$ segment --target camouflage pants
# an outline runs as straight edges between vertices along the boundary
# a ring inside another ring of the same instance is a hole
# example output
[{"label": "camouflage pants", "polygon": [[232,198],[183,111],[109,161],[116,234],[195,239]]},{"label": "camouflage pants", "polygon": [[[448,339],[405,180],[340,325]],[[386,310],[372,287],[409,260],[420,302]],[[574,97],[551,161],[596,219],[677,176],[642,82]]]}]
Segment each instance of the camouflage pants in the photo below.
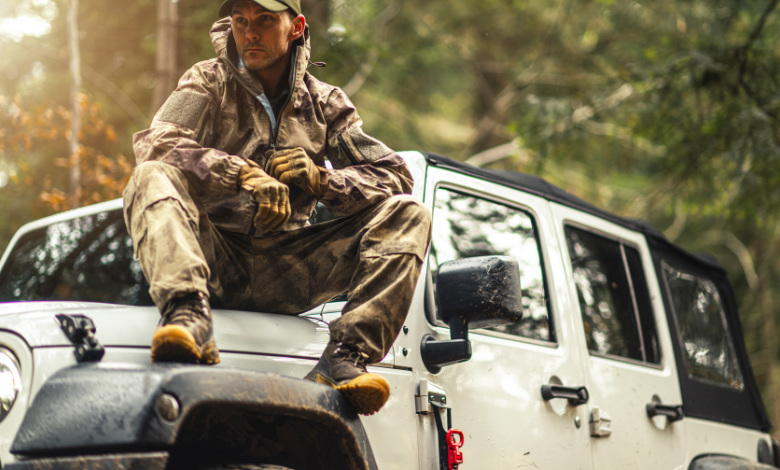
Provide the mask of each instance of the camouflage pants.
[{"label": "camouflage pants", "polygon": [[420,202],[407,195],[394,196],[353,216],[261,238],[220,230],[212,224],[197,196],[190,193],[188,179],[173,166],[158,162],[145,162],[136,168],[124,194],[125,219],[145,275],[150,284],[150,295],[160,310],[172,299],[196,291],[209,293],[212,305],[217,308],[296,314],[310,309],[341,293],[348,292],[348,300],[341,318],[330,323],[331,339],[355,346],[369,355],[372,362],[380,361],[392,345],[402,326],[410,305],[425,251],[430,239],[430,213]]}]

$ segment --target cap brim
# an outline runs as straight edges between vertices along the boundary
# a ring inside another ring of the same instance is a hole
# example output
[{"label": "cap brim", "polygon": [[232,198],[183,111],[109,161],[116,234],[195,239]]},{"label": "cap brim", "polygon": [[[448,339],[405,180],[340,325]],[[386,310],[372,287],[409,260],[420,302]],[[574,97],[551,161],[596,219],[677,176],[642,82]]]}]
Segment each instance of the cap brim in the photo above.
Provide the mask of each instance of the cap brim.
[{"label": "cap brim", "polygon": [[[254,2],[270,11],[278,12],[283,11],[291,7],[276,0],[253,0]],[[231,16],[232,12],[232,8],[235,3],[240,0],[226,0],[222,5],[219,10],[219,16],[224,17]]]}]

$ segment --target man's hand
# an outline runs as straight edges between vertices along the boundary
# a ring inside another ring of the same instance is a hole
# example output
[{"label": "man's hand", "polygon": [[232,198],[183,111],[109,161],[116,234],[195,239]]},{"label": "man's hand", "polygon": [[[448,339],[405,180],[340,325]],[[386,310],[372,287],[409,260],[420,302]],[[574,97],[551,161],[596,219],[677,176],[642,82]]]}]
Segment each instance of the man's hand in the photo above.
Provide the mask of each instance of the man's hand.
[{"label": "man's hand", "polygon": [[289,218],[291,213],[289,198],[289,189],[287,185],[281,183],[264,172],[255,162],[250,160],[241,169],[239,175],[239,183],[242,188],[251,193],[258,206],[254,221],[256,229],[263,233],[273,231],[285,224]]},{"label": "man's hand", "polygon": [[323,196],[328,188],[327,170],[315,165],[302,148],[295,148],[274,152],[270,151],[266,153],[267,161],[266,168],[269,174],[283,183],[297,185],[306,193],[319,198]]}]

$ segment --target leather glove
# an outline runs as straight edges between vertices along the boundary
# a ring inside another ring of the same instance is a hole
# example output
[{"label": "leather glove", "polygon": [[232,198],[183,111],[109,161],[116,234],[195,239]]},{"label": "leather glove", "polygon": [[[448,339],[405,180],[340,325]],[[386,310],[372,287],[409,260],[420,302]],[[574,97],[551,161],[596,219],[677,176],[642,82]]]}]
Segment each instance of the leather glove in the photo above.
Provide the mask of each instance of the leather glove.
[{"label": "leather glove", "polygon": [[289,187],[273,178],[264,172],[256,162],[249,160],[241,169],[239,173],[239,183],[242,188],[251,193],[258,206],[254,221],[256,229],[263,233],[274,231],[286,223],[290,216],[291,210],[289,199]]},{"label": "leather glove", "polygon": [[266,170],[270,175],[285,184],[295,184],[308,194],[320,198],[324,195],[328,188],[328,174],[326,169],[316,166],[301,147],[273,152],[269,150],[266,154],[267,159]]}]

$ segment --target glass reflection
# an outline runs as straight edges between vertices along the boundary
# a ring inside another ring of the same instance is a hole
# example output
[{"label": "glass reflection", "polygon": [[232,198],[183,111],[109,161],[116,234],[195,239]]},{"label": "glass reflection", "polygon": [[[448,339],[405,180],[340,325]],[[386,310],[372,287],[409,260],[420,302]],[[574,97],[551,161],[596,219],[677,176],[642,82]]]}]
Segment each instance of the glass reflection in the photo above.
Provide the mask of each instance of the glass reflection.
[{"label": "glass reflection", "polygon": [[456,259],[493,255],[512,256],[519,262],[524,317],[521,322],[488,329],[494,331],[546,341],[554,341],[550,323],[540,253],[533,219],[525,212],[478,198],[445,189],[438,189],[436,195],[433,217],[433,231],[430,258],[430,267],[434,281],[439,264]]},{"label": "glass reflection", "polygon": [[743,387],[743,380],[729,335],[725,316],[715,284],[710,280],[681,272],[665,264],[664,271],[672,300],[678,329],[683,345],[683,351],[686,367],[690,376],[740,389]]},{"label": "glass reflection", "polygon": [[65,300],[104,302],[134,305],[153,305],[148,293],[148,286],[138,261],[133,258],[133,243],[126,231],[121,211],[110,211],[59,222],[26,234],[19,240],[0,274],[0,301]]},{"label": "glass reflection", "polygon": [[579,303],[589,350],[605,355],[611,355],[629,358],[641,361],[645,360],[634,307],[620,243],[567,225],[565,231]]}]

